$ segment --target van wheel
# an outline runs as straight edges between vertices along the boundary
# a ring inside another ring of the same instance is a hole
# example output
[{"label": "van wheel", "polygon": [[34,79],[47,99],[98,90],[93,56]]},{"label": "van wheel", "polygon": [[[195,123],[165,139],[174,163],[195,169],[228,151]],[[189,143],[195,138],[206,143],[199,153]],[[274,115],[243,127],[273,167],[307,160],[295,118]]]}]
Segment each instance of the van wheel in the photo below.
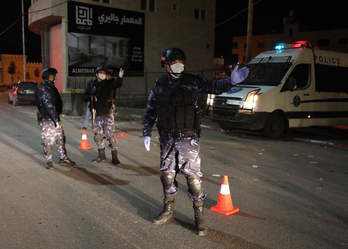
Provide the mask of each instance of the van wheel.
[{"label": "van wheel", "polygon": [[284,114],[277,112],[271,114],[270,115],[265,124],[265,126],[263,130],[263,135],[273,138],[277,138],[281,137],[285,135],[289,127],[289,124],[287,119],[284,115]]}]

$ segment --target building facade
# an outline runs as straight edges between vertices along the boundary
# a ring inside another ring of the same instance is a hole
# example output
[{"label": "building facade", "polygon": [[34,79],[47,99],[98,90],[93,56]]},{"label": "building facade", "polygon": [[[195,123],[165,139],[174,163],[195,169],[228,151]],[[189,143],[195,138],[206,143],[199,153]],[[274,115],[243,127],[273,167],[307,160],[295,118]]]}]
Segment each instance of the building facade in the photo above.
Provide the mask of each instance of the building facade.
[{"label": "building facade", "polygon": [[202,72],[213,67],[214,47],[215,0],[195,0],[189,1],[167,0],[136,0],[132,1],[122,0],[90,0],[74,1],[52,0],[32,0],[29,12],[29,29],[41,36],[42,58],[43,66],[53,66],[59,71],[57,78],[57,88],[63,93],[68,93],[77,89],[84,89],[85,85],[93,77],[93,71],[98,64],[104,63],[113,64],[115,68],[124,67],[126,71],[126,75],[123,86],[120,91],[119,97],[124,100],[129,99],[133,101],[138,100],[144,102],[149,91],[154,81],[163,71],[160,65],[160,54],[167,47],[181,47],[187,55],[186,67],[188,71]]},{"label": "building facade", "polygon": [[[299,23],[291,20],[291,18],[285,17],[284,20],[284,26],[283,33],[275,34],[253,35],[252,40],[251,54],[251,58],[264,51],[269,50],[277,43],[282,42],[291,43],[292,41],[305,40],[310,41],[313,47],[321,49],[328,50],[343,52],[348,52],[348,29],[336,30],[305,31],[301,31],[299,28]],[[246,36],[239,36],[237,37],[233,37],[232,42],[232,53],[233,55],[239,63],[245,63],[246,51]]]},{"label": "building facade", "polygon": [[[4,54],[0,54],[0,85],[9,85],[15,83],[19,81],[23,81],[24,77],[23,68],[23,55]],[[41,63],[29,62],[31,63],[26,63],[26,81],[32,81],[40,83],[41,79],[41,73],[42,67]]]}]

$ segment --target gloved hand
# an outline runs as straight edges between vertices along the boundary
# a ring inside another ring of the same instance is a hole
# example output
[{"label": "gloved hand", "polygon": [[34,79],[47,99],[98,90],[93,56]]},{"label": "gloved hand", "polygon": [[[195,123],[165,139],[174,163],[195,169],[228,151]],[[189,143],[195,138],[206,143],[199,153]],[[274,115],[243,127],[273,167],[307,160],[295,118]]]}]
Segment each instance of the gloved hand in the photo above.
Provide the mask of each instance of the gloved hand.
[{"label": "gloved hand", "polygon": [[62,127],[60,122],[56,122],[56,128],[59,129]]},{"label": "gloved hand", "polygon": [[233,84],[237,84],[245,80],[247,77],[249,73],[249,69],[247,67],[243,67],[239,69],[239,64],[237,64],[234,68],[231,73],[231,80]]},{"label": "gloved hand", "polygon": [[150,151],[150,149],[151,137],[149,136],[145,136],[144,139],[144,144],[146,151]]},{"label": "gloved hand", "polygon": [[123,78],[124,74],[124,72],[123,68],[120,68],[118,77],[121,78]]}]

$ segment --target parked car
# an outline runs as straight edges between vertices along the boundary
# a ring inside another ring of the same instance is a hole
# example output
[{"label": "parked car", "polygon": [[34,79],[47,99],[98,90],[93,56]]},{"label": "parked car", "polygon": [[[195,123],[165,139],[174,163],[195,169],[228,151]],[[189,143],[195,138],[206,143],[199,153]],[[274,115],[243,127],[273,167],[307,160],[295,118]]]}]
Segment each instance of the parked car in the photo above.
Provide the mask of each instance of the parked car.
[{"label": "parked car", "polygon": [[12,85],[8,94],[8,103],[11,104],[16,105],[25,103],[34,104],[36,100],[37,84],[36,82],[20,82]]}]

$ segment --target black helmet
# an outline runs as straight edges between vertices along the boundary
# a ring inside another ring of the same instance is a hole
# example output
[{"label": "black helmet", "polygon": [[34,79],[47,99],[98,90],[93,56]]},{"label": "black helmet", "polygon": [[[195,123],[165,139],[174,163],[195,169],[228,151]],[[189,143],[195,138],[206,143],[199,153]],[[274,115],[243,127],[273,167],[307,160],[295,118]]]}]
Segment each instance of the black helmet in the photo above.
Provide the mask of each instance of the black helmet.
[{"label": "black helmet", "polygon": [[101,64],[103,65],[100,65],[96,68],[95,73],[97,73],[101,71],[106,71],[104,72],[108,73],[112,74],[113,72],[113,68],[109,65]]},{"label": "black helmet", "polygon": [[49,75],[53,75],[55,76],[58,72],[55,68],[47,67],[48,68],[44,68],[42,71],[42,78],[43,80],[47,80],[49,77]]},{"label": "black helmet", "polygon": [[162,53],[161,60],[161,64],[162,68],[166,63],[172,62],[170,61],[180,60],[185,61],[186,59],[185,53],[179,48],[168,48]]}]

